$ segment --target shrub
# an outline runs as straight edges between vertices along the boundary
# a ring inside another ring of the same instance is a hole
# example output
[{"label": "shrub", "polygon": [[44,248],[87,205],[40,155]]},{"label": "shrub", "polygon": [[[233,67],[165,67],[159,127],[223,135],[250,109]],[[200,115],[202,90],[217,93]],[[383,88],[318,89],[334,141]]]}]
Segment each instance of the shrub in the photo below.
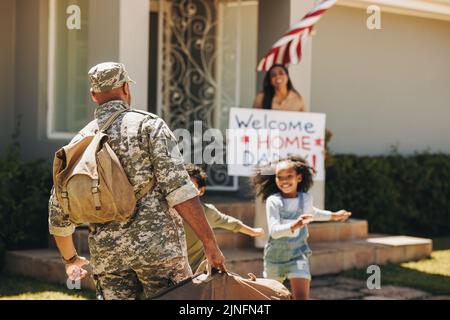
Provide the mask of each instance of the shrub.
[{"label": "shrub", "polygon": [[1,239],[0,240],[0,275],[2,272],[2,268],[4,260],[5,248],[5,247]]},{"label": "shrub", "polygon": [[20,149],[18,143],[12,143],[0,158],[0,243],[3,242],[7,249],[26,249],[46,246],[47,240],[48,229],[47,224],[47,209],[50,190],[52,184],[51,179],[51,174],[49,165],[44,160],[38,160],[27,162],[21,160]]},{"label": "shrub", "polygon": [[450,155],[422,153],[411,156],[402,156],[395,153],[387,156],[378,156],[374,157],[349,155],[333,155],[333,161],[327,168],[326,179],[326,207],[332,210],[345,208],[353,212],[353,217],[367,219],[371,232],[431,236],[450,235]]}]

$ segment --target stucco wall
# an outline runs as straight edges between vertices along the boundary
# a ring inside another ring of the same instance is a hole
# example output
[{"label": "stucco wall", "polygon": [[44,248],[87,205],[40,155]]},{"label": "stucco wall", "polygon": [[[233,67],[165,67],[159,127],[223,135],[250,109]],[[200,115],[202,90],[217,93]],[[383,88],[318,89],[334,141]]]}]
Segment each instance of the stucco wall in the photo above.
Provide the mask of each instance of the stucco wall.
[{"label": "stucco wall", "polygon": [[[21,134],[20,138],[25,159],[41,157],[51,159],[58,148],[67,143],[68,139],[48,139],[47,134],[47,114],[48,46],[49,0],[16,0],[16,16],[15,20],[16,34],[16,48],[15,55],[16,65],[14,86],[15,90],[15,104],[14,111],[15,117],[22,115]],[[118,60],[119,54],[118,32],[119,10],[119,0],[97,0],[91,6],[89,14],[93,25],[93,31],[90,35],[90,46],[89,63],[92,65],[101,61],[111,61]],[[0,23],[4,23],[2,18]]]},{"label": "stucco wall", "polygon": [[[279,37],[282,34],[289,28],[290,22],[290,0],[280,0],[276,1],[270,0],[259,0],[258,13],[258,57],[257,61],[259,62],[262,57],[267,53],[273,44]],[[257,90],[261,92],[264,73],[260,72],[258,73]]]},{"label": "stucco wall", "polygon": [[391,151],[391,146],[396,145],[402,154],[410,154],[417,150],[424,150],[450,152],[450,22],[386,13],[382,13],[382,30],[368,30],[366,26],[367,14],[365,10],[336,6],[329,11],[319,23],[313,42],[312,93],[312,112],[323,112],[327,113],[327,126],[334,134],[331,147],[334,152],[341,153],[368,154],[385,154]]},{"label": "stucco wall", "polygon": [[11,140],[11,136],[13,131],[14,103],[14,50],[15,42],[14,38],[15,32],[15,4],[14,0],[2,0],[0,6],[0,41],[1,45],[0,56],[0,70],[1,74],[0,79],[0,148],[0,153]]}]

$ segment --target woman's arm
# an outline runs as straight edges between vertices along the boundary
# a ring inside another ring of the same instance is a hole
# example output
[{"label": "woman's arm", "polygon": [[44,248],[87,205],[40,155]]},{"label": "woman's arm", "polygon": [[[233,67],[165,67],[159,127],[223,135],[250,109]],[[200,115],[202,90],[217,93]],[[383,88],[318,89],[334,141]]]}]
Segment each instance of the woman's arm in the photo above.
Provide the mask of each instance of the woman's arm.
[{"label": "woman's arm", "polygon": [[301,94],[298,92],[294,90],[293,91],[293,96],[294,96],[292,104],[296,106],[297,107],[299,112],[304,112],[305,110],[304,100]]},{"label": "woman's arm", "polygon": [[263,105],[264,93],[260,92],[255,98],[253,105],[253,108],[263,108]]}]

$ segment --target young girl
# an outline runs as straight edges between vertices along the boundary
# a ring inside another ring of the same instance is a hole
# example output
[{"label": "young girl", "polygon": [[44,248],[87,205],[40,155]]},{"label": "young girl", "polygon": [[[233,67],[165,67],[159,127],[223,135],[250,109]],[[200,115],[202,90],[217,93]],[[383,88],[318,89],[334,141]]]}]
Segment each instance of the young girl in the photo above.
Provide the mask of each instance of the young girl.
[{"label": "young girl", "polygon": [[285,279],[289,279],[294,299],[303,300],[309,299],[309,292],[311,277],[309,265],[309,258],[311,251],[307,242],[308,230],[306,225],[312,221],[346,221],[352,213],[342,210],[334,212],[320,210],[314,210],[312,196],[306,192],[312,187],[314,169],[310,167],[303,158],[296,156],[291,156],[260,169],[255,178],[258,195],[261,195],[266,202],[268,225],[270,237],[264,249],[264,277],[276,279],[282,283]]}]

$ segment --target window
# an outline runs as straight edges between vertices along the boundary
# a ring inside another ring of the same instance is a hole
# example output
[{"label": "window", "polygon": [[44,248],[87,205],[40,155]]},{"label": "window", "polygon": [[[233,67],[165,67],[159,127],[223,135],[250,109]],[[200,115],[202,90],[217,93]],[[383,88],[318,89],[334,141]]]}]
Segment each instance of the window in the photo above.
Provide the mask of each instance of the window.
[{"label": "window", "polygon": [[[69,139],[85,125],[91,119],[94,108],[90,100],[89,85],[87,74],[88,68],[88,24],[89,0],[50,0],[49,46],[49,59],[48,64],[49,68],[48,89],[48,113],[47,134],[50,139]],[[66,24],[71,14],[66,12],[70,5],[77,5],[80,9],[81,29],[69,30]]]}]

